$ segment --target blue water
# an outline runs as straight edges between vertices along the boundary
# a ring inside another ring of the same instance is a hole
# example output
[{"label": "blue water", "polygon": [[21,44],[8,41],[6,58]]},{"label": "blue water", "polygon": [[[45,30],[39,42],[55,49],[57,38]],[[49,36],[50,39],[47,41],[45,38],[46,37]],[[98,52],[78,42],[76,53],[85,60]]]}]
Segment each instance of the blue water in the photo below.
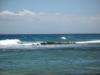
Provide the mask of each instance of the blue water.
[{"label": "blue water", "polygon": [[[78,46],[75,45],[73,48],[73,46],[67,47],[67,44],[66,47],[58,47],[56,48],[55,46],[51,48],[47,47],[41,48],[24,48],[24,46],[21,48],[8,48],[6,44],[5,46],[7,47],[3,48],[0,48],[0,75],[95,75],[100,74],[100,43],[98,44],[93,44],[89,45],[89,44]],[[22,42],[47,41],[85,41],[96,40],[100,40],[100,34],[34,34],[25,34],[17,35],[12,34],[14,35],[0,35],[0,40],[13,39],[18,39]],[[66,39],[64,40],[60,38],[62,37],[66,37]]]},{"label": "blue water", "polygon": [[0,36],[0,40],[5,39],[19,39],[23,41],[40,41],[44,40],[42,41],[49,40],[54,40],[52,41],[57,40],[61,40],[60,37],[64,36],[68,39],[66,40],[87,40],[100,39],[100,34],[9,34],[7,35],[3,34],[1,35]]}]

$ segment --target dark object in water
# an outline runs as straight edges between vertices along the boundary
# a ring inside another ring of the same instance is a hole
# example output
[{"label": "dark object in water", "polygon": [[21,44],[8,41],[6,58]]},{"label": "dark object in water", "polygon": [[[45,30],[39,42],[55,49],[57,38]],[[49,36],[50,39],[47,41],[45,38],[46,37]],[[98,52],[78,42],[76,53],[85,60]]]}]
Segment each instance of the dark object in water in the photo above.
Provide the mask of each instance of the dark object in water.
[{"label": "dark object in water", "polygon": [[65,41],[67,42],[59,41],[61,42],[51,41],[45,41],[47,42],[42,42],[41,45],[53,45],[66,44],[75,44],[75,42],[71,42]]}]

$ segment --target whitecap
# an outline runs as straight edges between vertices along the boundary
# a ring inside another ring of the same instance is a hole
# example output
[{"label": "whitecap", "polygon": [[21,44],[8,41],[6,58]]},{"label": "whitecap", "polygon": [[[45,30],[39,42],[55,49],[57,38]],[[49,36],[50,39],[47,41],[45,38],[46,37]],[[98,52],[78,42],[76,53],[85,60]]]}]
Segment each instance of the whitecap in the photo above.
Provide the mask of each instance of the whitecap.
[{"label": "whitecap", "polygon": [[18,43],[22,42],[18,39],[6,39],[4,40],[0,40],[0,45],[18,45]]},{"label": "whitecap", "polygon": [[59,38],[63,39],[61,40],[66,40],[66,37],[63,36]]},{"label": "whitecap", "polygon": [[91,40],[87,41],[77,41],[76,44],[96,44],[100,43],[100,40]]}]

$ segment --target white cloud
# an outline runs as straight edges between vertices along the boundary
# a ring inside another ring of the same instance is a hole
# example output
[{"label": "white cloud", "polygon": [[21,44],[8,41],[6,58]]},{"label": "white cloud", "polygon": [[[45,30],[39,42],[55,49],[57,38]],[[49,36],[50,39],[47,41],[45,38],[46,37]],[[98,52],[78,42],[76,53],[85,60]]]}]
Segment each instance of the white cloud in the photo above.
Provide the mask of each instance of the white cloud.
[{"label": "white cloud", "polygon": [[38,16],[43,15],[61,15],[61,13],[56,12],[58,13],[53,13],[41,12],[35,12],[25,9],[23,9],[23,10],[15,12],[14,11],[4,10],[0,12],[0,16],[29,16],[40,15]]},{"label": "white cloud", "polygon": [[[6,31],[7,29],[10,34],[10,30],[17,32],[17,31],[22,32],[20,31],[26,32],[26,30],[30,31],[34,31],[33,32],[35,31],[38,32],[38,30],[41,32],[46,30],[47,31],[51,32],[56,30],[56,32],[100,32],[100,15],[90,15],[92,16],[87,15],[89,16],[85,15],[84,16],[82,15],[70,14],[70,15],[66,13],[54,12],[36,12],[25,9],[24,10],[18,11],[14,12],[16,11],[12,11],[6,10],[0,12],[0,33],[1,31],[4,32],[8,32]],[[53,31],[50,31],[51,30]]]},{"label": "white cloud", "polygon": [[0,16],[36,16],[34,15],[41,16],[48,15],[51,16],[49,15],[57,16],[62,15],[62,13],[56,12],[52,13],[46,12],[35,12],[25,9],[23,9],[23,10],[15,12],[13,11],[6,10],[0,11]]},{"label": "white cloud", "polygon": [[16,12],[10,11],[9,10],[5,10],[0,12],[0,16],[22,16],[31,15],[35,15],[35,13],[29,10],[25,9],[24,10]]},{"label": "white cloud", "polygon": [[[72,25],[77,24],[75,25],[80,24],[80,25],[83,24],[91,24],[89,25],[100,23],[100,15],[96,15],[92,16],[93,15],[89,16],[85,16],[72,14],[71,16],[71,14],[69,15],[65,13],[55,12],[50,13],[52,12],[35,12],[25,9],[23,10],[14,12],[14,11],[5,10],[0,12],[0,16],[2,16],[0,19],[0,20],[4,22],[5,21],[7,21],[8,23],[8,21],[12,23],[12,19],[16,24],[16,22],[20,22],[21,20],[21,24],[23,22],[33,23],[34,25],[34,23],[43,24],[54,24],[65,25],[69,25],[74,24]],[[13,17],[14,16],[16,17]],[[21,16],[23,17],[20,17]]]},{"label": "white cloud", "polygon": [[16,15],[16,13],[6,10],[0,12],[0,16],[12,15]]},{"label": "white cloud", "polygon": [[[70,15],[72,14],[69,15],[65,13],[55,12],[50,13],[52,12],[35,12],[25,9],[24,10],[13,12],[15,11],[4,10],[0,12],[0,16],[5,16],[0,18],[2,19],[0,20],[11,21],[9,20],[13,21],[12,20],[18,21],[22,21],[20,20],[25,21],[23,20],[28,21],[33,23],[34,21],[36,23],[37,22],[41,24],[41,23],[45,23],[52,24],[50,23],[58,24],[62,24],[60,25],[65,24],[65,25],[68,24],[75,24],[73,23],[79,24],[83,24],[88,23],[92,24],[95,23],[100,22],[100,15],[89,16],[75,15],[76,14]],[[14,16],[16,17],[13,17]],[[20,17],[21,16],[23,17]]]},{"label": "white cloud", "polygon": [[[7,16],[5,17],[9,19],[10,18],[11,20],[11,17],[6,17],[8,16],[23,16],[23,18],[27,20],[28,19],[31,21],[36,20],[34,21],[38,20],[42,22],[46,22],[50,23],[48,22],[53,23],[53,22],[56,23],[60,24],[64,23],[62,24],[71,23],[77,22],[78,23],[83,23],[87,22],[87,21],[92,23],[92,21],[98,21],[99,20],[100,22],[100,15],[98,16],[99,15],[91,16],[84,16],[78,15],[72,14],[74,15],[69,15],[64,13],[56,12],[52,13],[48,12],[34,12],[26,9],[22,9],[24,10],[14,12],[14,11],[5,10],[1,11],[0,12],[0,16]],[[26,15],[27,18],[25,18]],[[20,19],[21,17],[18,18]]]},{"label": "white cloud", "polygon": [[19,11],[19,12],[15,14],[21,16],[28,15],[35,15],[35,13],[29,10],[25,9],[23,11]]}]

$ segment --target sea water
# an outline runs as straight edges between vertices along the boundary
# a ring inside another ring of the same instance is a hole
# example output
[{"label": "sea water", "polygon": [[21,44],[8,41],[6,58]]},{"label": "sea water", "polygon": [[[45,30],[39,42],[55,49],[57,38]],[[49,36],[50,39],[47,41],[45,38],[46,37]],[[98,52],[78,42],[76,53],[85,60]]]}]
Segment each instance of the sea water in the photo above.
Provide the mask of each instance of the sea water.
[{"label": "sea water", "polygon": [[[0,35],[0,75],[100,75],[100,34],[11,34],[7,35],[7,34],[5,35]],[[41,42],[47,42],[45,41],[50,41],[55,42],[55,41],[59,42],[63,42],[68,41],[74,42],[74,44],[64,44],[55,45],[57,44],[45,45],[41,45]]]}]

